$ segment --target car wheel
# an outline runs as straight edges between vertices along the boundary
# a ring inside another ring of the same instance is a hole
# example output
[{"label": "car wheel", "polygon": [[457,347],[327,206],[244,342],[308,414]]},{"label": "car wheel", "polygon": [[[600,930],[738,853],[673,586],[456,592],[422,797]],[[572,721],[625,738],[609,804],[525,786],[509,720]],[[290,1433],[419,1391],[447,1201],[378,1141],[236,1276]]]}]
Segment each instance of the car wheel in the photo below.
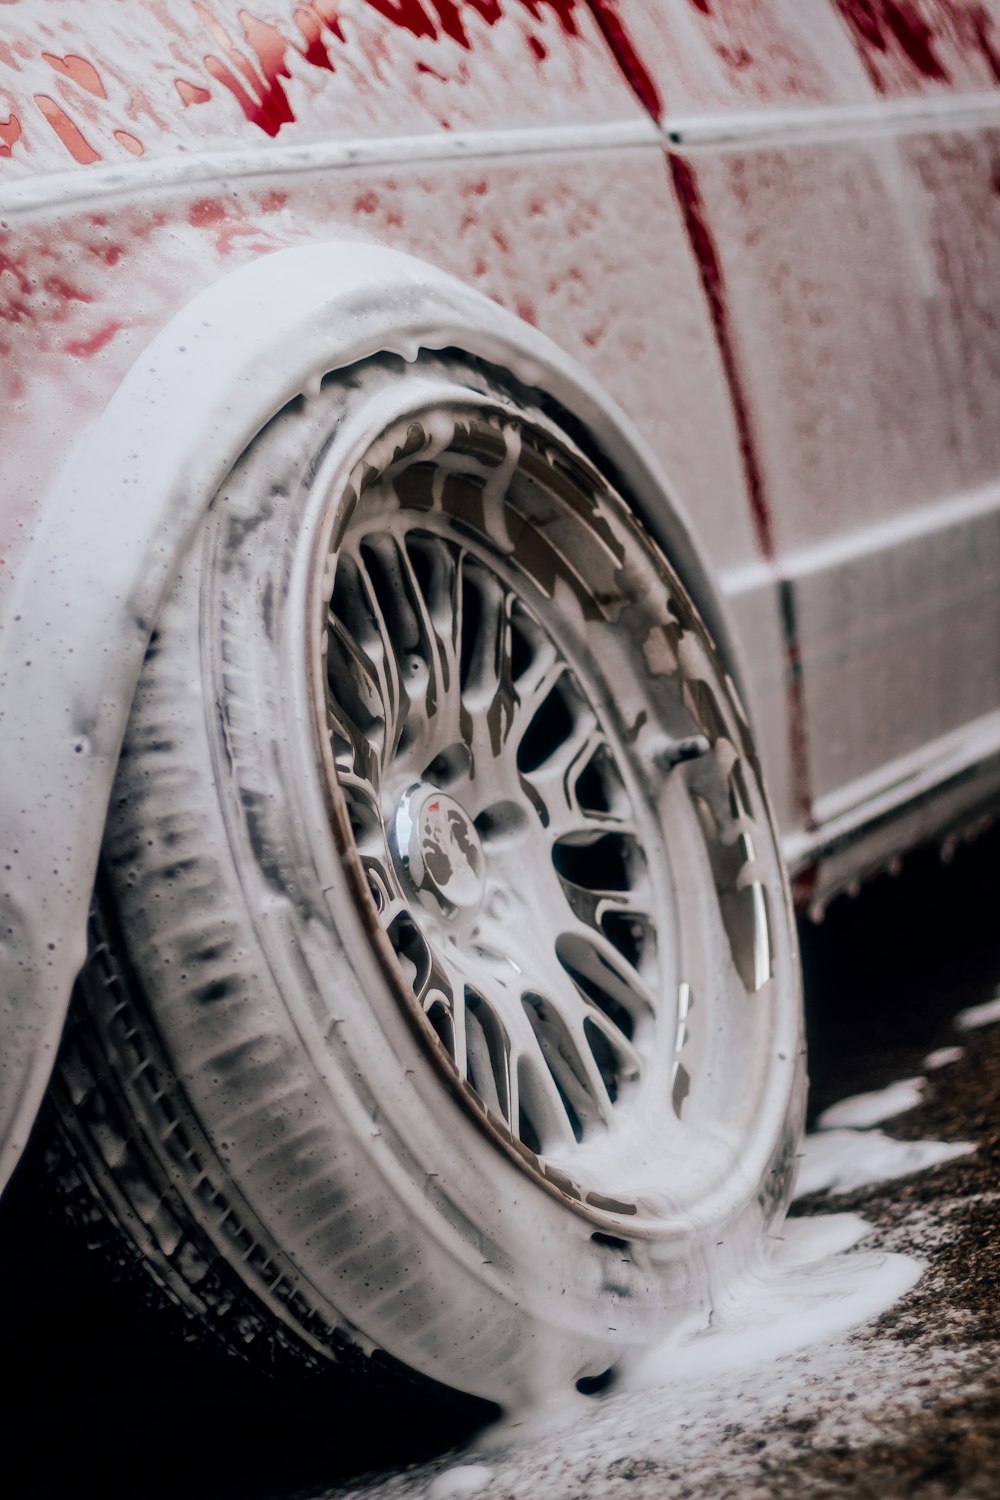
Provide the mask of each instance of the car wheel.
[{"label": "car wheel", "polygon": [[230,472],[156,626],[132,712],[108,822],[92,937],[59,1086],[63,1126],[90,1181],[164,1287],[238,1344],[276,1335],[317,1359],[389,1359],[461,1390],[506,1403],[597,1377],[651,1339],[705,1316],[720,1285],[753,1254],[789,1198],[804,1093],[798,959],[784,875],[753,743],[730,675],[685,588],[574,422],[496,369],[425,354],[411,361],[376,356],[293,401],[259,434]]}]

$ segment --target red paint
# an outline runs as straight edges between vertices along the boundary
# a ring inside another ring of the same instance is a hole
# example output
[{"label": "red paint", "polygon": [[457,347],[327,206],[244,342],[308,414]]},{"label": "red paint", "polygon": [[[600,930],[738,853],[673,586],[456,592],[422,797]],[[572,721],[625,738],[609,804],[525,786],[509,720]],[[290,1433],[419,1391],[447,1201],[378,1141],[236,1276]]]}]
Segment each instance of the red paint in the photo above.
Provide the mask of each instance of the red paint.
[{"label": "red paint", "polygon": [[717,47],[716,51],[721,60],[730,68],[737,72],[745,71],[753,67],[754,58],[746,47],[735,48],[722,45]]},{"label": "red paint", "polygon": [[811,866],[793,877],[791,881],[791,891],[794,905],[797,911],[804,911],[809,904],[818,884],[818,867]]},{"label": "red paint", "polygon": [[65,148],[76,161],[82,164],[89,164],[101,159],[99,153],[91,147],[79,129],[66,112],[49,96],[37,94],[33,97],[39,109],[61,141]]},{"label": "red paint", "polygon": [[289,200],[289,193],[281,189],[272,188],[267,190],[258,200],[261,211],[269,214],[278,212],[287,207]]},{"label": "red paint", "polygon": [[49,275],[42,283],[42,289],[48,295],[55,298],[63,303],[76,302],[83,304],[92,303],[94,299],[92,295],[82,291],[58,275]]},{"label": "red paint", "polygon": [[623,75],[642,106],[658,123],[663,115],[663,104],[655,83],[642,62],[619,16],[612,0],[587,0],[587,4],[600,31]]},{"label": "red paint", "polygon": [[291,73],[285,61],[285,54],[289,45],[277,28],[256,18],[246,11],[240,11],[240,17],[247,42],[256,54],[269,96],[273,103],[269,106],[282,124],[295,119],[280,79],[290,79]]},{"label": "red paint", "polygon": [[[0,278],[7,277],[13,280],[22,298],[30,295],[32,290],[32,283],[22,266],[4,254],[0,251]],[[0,287],[3,287],[3,283],[0,279]]]},{"label": "red paint", "polygon": [[432,20],[419,0],[367,0],[367,3],[386,19],[417,37],[437,38],[437,31]]},{"label": "red paint", "polygon": [[213,226],[222,222],[225,218],[225,209],[217,200],[207,199],[201,199],[191,205],[188,215],[189,223],[194,227],[200,228]]},{"label": "red paint", "polygon": [[[274,26],[260,21],[244,10],[239,13],[245,37],[257,55],[260,73],[233,42],[223,26],[202,6],[196,3],[193,7],[208,31],[223,49],[232,68],[213,54],[206,55],[204,63],[211,75],[234,95],[248,121],[272,137],[276,136],[284,124],[294,122],[294,115],[280,79],[292,76],[284,60],[288,44]],[[237,73],[241,74],[247,86],[240,82]]]},{"label": "red paint", "polygon": [[89,255],[110,267],[116,265],[121,259],[125,252],[125,248],[121,244],[112,243],[99,245],[89,244],[84,247]]},{"label": "red paint", "polygon": [[182,79],[175,79],[175,86],[185,107],[190,105],[208,102],[212,97],[210,90]]},{"label": "red paint", "polygon": [[[688,239],[698,269],[729,394],[756,544],[763,558],[773,562],[775,555],[773,527],[742,370],[731,324],[722,262],[692,164],[680,155],[668,151],[667,160]],[[789,728],[789,758],[793,796],[805,827],[814,827],[805,712],[794,600],[789,584],[781,583],[782,621],[786,651],[786,694]]]},{"label": "red paint", "polygon": [[[575,16],[576,0],[520,0],[520,2],[536,20],[541,20],[543,4],[554,13],[564,33],[569,36],[579,36],[579,31]],[[585,5],[589,1],[584,0]]]},{"label": "red paint", "polygon": [[314,5],[297,6],[293,17],[306,47],[300,50],[300,54],[306,62],[313,66],[330,72],[334,72],[334,65],[322,38],[325,24],[329,25],[343,41],[343,36],[338,20],[334,14],[328,21]]},{"label": "red paint", "polygon": [[734,412],[742,463],[747,485],[755,534],[759,549],[766,558],[774,557],[773,528],[756,450],[750,414],[731,328],[722,265],[693,167],[686,159],[669,151],[667,157],[673,184],[708,305]]},{"label": "red paint", "polygon": [[[337,0],[302,0],[293,6],[291,22],[294,39],[288,39],[277,25],[241,8],[237,14],[243,37],[237,41],[202,0],[192,0],[193,12],[216,48],[203,57],[204,70],[233,96],[248,122],[273,138],[296,118],[285,87],[296,59],[329,74],[336,70],[336,55],[330,44],[348,41]],[[491,27],[517,8],[541,26],[552,17],[566,37],[580,37],[579,14],[588,13],[641,106],[657,120],[663,112],[656,84],[644,66],[619,13],[619,0],[363,0],[363,4],[391,25],[422,41],[450,43],[470,52],[476,32],[472,22]],[[82,164],[102,159],[67,113],[48,95],[35,95],[39,107],[70,154]],[[96,66],[77,54],[42,53],[53,70],[101,100],[108,97]],[[213,89],[179,76],[173,82],[184,108],[212,100]],[[12,115],[0,130],[0,155],[8,157],[21,132],[21,120]],[[550,46],[542,36],[526,29],[522,33],[526,48],[537,63],[550,56]],[[128,131],[111,131],[118,145],[134,155],[143,154],[143,143]],[[453,72],[433,70],[425,58],[414,59],[415,70],[452,82]]]},{"label": "red paint", "polygon": [[949,81],[949,75],[936,50],[934,29],[924,20],[913,0],[834,0],[837,10],[846,24],[874,86],[882,93],[886,90],[873,53],[886,56],[896,53],[925,78],[943,82]]},{"label": "red paint", "polygon": [[62,58],[48,53],[43,53],[43,58],[57,72],[70,79],[96,97],[106,99],[107,95],[99,73],[92,63],[77,55],[68,55]]},{"label": "red paint", "polygon": [[1000,41],[996,33],[996,22],[982,3],[968,4],[958,0],[938,0],[942,7],[948,15],[966,47],[970,50],[978,53],[986,64],[994,81],[1000,83]]},{"label": "red paint", "polygon": [[108,344],[117,333],[123,329],[126,325],[120,322],[109,322],[103,326],[89,338],[69,341],[64,346],[66,353],[72,356],[85,358],[96,354]]},{"label": "red paint", "polygon": [[13,114],[4,121],[0,121],[0,156],[11,157],[13,147],[20,138],[22,131],[19,117]]}]

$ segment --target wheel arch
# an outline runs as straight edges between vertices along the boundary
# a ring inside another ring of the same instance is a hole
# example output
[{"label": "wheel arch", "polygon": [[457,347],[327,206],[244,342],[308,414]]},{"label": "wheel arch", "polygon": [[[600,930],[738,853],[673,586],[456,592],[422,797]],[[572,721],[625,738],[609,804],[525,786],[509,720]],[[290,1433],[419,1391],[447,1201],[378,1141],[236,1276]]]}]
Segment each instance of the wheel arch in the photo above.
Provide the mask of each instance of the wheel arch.
[{"label": "wheel arch", "polygon": [[333,240],[265,255],[210,284],[175,315],[140,355],[51,488],[11,595],[0,643],[5,732],[0,742],[0,846],[6,851],[0,900],[0,992],[3,996],[4,1066],[0,1074],[0,1187],[18,1160],[49,1078],[73,983],[85,955],[87,912],[118,755],[146,646],[163,599],[209,503],[240,454],[278,410],[330,373],[381,352],[412,359],[422,350],[454,350],[500,369],[521,386],[542,391],[554,414],[627,497],[680,571],[741,690],[745,679],[738,646],[707,563],[672,487],[626,416],[584,369],[541,333],[455,278],[398,251]]}]

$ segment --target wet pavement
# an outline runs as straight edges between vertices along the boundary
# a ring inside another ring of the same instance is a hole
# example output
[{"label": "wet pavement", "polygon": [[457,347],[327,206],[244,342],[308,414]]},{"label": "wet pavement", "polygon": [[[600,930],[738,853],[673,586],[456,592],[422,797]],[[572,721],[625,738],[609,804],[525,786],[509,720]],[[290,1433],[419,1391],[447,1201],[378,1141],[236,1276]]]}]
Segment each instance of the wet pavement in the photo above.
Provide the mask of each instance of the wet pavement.
[{"label": "wet pavement", "polygon": [[858,1214],[873,1227],[859,1249],[880,1248],[916,1256],[926,1268],[916,1287],[866,1328],[746,1369],[673,1387],[606,1396],[589,1404],[584,1418],[537,1437],[516,1432],[494,1453],[459,1451],[483,1414],[475,1404],[443,1409],[416,1392],[377,1401],[292,1368],[270,1377],[206,1347],[135,1288],[109,1289],[94,1258],[82,1252],[87,1228],[66,1226],[37,1184],[39,1144],[0,1209],[0,1281],[6,1367],[14,1384],[3,1422],[6,1473],[17,1475],[11,1494],[40,1496],[71,1485],[74,1495],[289,1500],[291,1496],[444,1497],[462,1493],[504,1499],[727,1496],[995,1497],[1000,1487],[1000,1023],[960,1030],[954,1017],[993,998],[1000,988],[1000,832],[991,832],[943,866],[933,853],[913,855],[898,878],[874,881],[856,900],[835,902],[822,926],[803,931],[812,1080],[811,1120],[843,1098],[923,1077],[917,1104],[868,1128],[897,1142],[975,1143],[976,1150],[917,1174],[799,1200],[795,1215]]}]

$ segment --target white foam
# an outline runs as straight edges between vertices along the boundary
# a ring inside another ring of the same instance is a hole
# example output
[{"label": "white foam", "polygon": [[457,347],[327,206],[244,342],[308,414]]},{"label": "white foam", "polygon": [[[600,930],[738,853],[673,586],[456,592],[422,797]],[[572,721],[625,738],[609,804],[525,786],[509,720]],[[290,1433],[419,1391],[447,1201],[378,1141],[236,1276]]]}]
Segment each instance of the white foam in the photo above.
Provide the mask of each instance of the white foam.
[{"label": "white foam", "polygon": [[976,1148],[974,1142],[944,1143],[932,1141],[898,1141],[874,1130],[844,1129],[823,1130],[806,1138],[798,1176],[798,1192],[800,1196],[818,1191],[848,1192],[864,1186],[903,1177],[970,1153]]},{"label": "white foam", "polygon": [[736,1279],[713,1304],[710,1324],[642,1353],[623,1373],[623,1387],[632,1390],[700,1379],[762,1364],[808,1345],[827,1342],[882,1313],[916,1283],[922,1266],[910,1256],[895,1254],[846,1254],[871,1227],[855,1215],[833,1215],[785,1222],[782,1239],[775,1242],[755,1272]]},{"label": "white foam", "polygon": [[863,1128],[876,1124],[912,1109],[919,1103],[926,1085],[926,1080],[920,1077],[900,1080],[879,1091],[868,1092],[841,1100],[823,1112],[817,1120],[817,1128],[823,1130],[845,1126]]},{"label": "white foam", "polygon": [[954,1019],[955,1026],[960,1030],[965,1031],[975,1029],[1000,1021],[1000,993],[994,999],[974,1007],[970,1007],[958,1013]]},{"label": "white foam", "polygon": [[946,1066],[958,1061],[963,1055],[964,1049],[957,1046],[951,1046],[937,1049],[929,1054],[924,1060],[923,1066],[929,1070],[935,1070]]},{"label": "white foam", "polygon": [[454,1500],[477,1493],[492,1481],[494,1473],[491,1467],[481,1464],[455,1466],[440,1473],[431,1481],[427,1491],[427,1500]]}]

